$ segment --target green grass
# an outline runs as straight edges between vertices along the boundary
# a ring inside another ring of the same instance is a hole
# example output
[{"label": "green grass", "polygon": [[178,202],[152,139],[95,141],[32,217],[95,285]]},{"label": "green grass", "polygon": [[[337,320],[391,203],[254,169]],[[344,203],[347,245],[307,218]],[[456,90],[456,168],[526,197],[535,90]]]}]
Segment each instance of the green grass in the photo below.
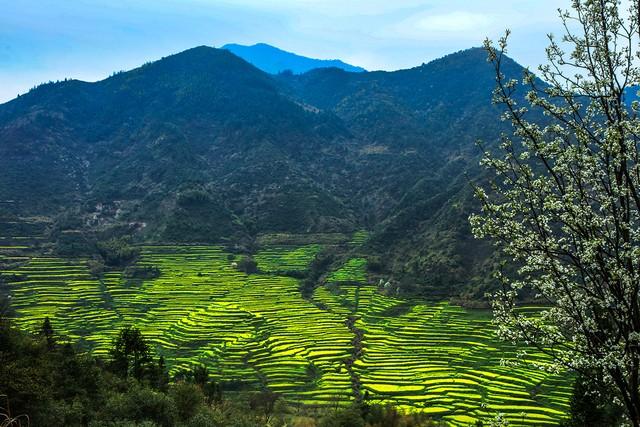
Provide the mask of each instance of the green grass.
[{"label": "green grass", "polygon": [[[344,322],[349,316],[357,316],[356,326],[364,331],[363,354],[354,364],[354,371],[373,402],[393,403],[403,410],[423,411],[453,426],[466,426],[480,419],[486,422],[499,411],[505,413],[512,425],[557,425],[567,411],[572,385],[564,373],[555,375],[528,366],[504,367],[501,359],[515,359],[515,349],[494,339],[489,312],[468,311],[445,303],[407,302],[378,293],[375,287],[367,284],[366,260],[354,257],[328,275],[327,282],[332,284],[318,288],[310,301],[300,297],[298,279],[277,274],[283,271],[303,271],[320,248],[319,244],[287,247],[279,245],[265,248],[255,256],[262,273],[248,276],[236,270],[227,253],[217,246],[143,246],[139,264],[159,267],[161,276],[147,280],[128,280],[118,271],[107,272],[100,280],[90,275],[84,259],[65,259],[50,257],[16,258],[15,266],[2,275],[24,279],[7,284],[18,316],[16,322],[25,329],[36,330],[47,315],[58,332],[80,342],[96,354],[105,355],[115,334],[122,325],[133,324],[140,328],[158,354],[164,355],[173,374],[201,362],[208,365],[212,378],[240,382],[257,389],[262,383],[289,400],[309,404],[325,405],[352,400],[351,378],[344,362],[351,356],[353,335]],[[532,350],[529,356],[544,364],[547,357]],[[320,374],[311,379],[307,370],[312,363]],[[407,306],[396,316],[389,315],[397,306]]]}]

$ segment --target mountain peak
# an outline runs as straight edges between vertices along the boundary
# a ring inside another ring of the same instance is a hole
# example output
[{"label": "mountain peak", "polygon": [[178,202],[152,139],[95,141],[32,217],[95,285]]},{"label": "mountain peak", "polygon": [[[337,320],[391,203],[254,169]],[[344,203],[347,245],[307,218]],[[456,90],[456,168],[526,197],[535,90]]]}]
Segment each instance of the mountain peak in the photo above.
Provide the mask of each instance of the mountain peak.
[{"label": "mountain peak", "polygon": [[237,44],[225,44],[222,49],[227,50],[249,62],[268,73],[275,74],[288,70],[296,74],[301,74],[314,69],[321,68],[337,68],[352,72],[362,72],[367,70],[360,67],[351,65],[337,59],[318,59],[306,57],[289,52],[283,50],[265,43],[259,43],[249,46]]},{"label": "mountain peak", "polygon": [[[190,49],[164,57],[147,65],[154,65],[156,66],[168,64],[175,65],[179,64],[191,66],[207,67],[212,66],[223,66],[227,67],[231,65],[241,66],[245,62],[240,59],[227,50],[214,48],[209,46],[201,45]],[[140,68],[146,68],[144,66]]]}]

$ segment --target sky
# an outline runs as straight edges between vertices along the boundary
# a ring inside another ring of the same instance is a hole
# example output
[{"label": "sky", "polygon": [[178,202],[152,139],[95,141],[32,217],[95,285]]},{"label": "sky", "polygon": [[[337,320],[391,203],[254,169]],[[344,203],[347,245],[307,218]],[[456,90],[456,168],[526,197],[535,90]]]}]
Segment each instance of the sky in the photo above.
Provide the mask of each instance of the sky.
[{"label": "sky", "polygon": [[0,0],[0,103],[10,100],[42,82],[72,78],[90,81],[101,80],[116,71],[134,68],[146,62],[199,45],[219,47],[227,43],[251,44],[264,42],[295,53],[316,58],[337,59],[372,70],[393,70],[413,67],[456,51],[480,45],[486,37],[496,39],[507,28],[513,30],[508,54],[521,64],[534,68],[544,61],[548,33],[562,34],[557,9],[569,7],[568,0],[237,0]]}]

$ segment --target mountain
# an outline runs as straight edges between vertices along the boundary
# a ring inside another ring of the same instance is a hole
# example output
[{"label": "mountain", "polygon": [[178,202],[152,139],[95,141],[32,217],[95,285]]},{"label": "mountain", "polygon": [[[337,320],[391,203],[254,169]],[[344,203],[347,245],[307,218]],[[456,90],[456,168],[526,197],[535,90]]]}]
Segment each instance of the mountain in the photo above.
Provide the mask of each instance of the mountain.
[{"label": "mountain", "polygon": [[[487,243],[472,239],[466,217],[476,208],[467,180],[482,179],[475,140],[495,141],[506,128],[490,101],[494,75],[481,48],[462,51],[409,70],[353,73],[335,68],[319,68],[303,74],[269,75],[227,50],[197,47],[92,84],[73,80],[43,85],[0,107],[0,174],[1,216],[44,216],[54,219],[49,236],[60,244],[70,235],[102,237],[130,233],[140,242],[220,242],[250,251],[257,235],[268,233],[352,232],[363,228],[373,232],[364,252],[381,264],[382,273],[425,295],[473,298],[484,294],[493,253]],[[506,73],[516,75],[523,70],[514,61],[506,61]]]},{"label": "mountain", "polygon": [[302,56],[282,50],[268,44],[261,43],[250,46],[246,46],[237,44],[228,44],[223,46],[222,49],[226,49],[262,70],[271,74],[276,74],[286,71],[290,71],[296,74],[301,74],[314,69],[323,68],[337,68],[352,72],[362,72],[367,71],[360,67],[351,65],[337,59],[329,60],[315,59]]},{"label": "mountain", "polygon": [[[0,167],[2,171],[0,193],[19,202],[22,211],[60,210],[89,198],[103,204],[118,201],[120,210],[129,213],[132,220],[144,221],[147,213],[157,211],[161,204],[168,217],[152,222],[147,232],[158,238],[205,241],[246,232],[229,208],[238,205],[241,210],[256,209],[254,220],[268,228],[277,229],[281,216],[274,210],[257,209],[265,203],[299,206],[316,220],[340,223],[350,219],[340,201],[325,188],[326,181],[310,176],[314,171],[302,165],[313,150],[328,142],[337,146],[347,132],[339,121],[330,115],[312,113],[281,94],[269,76],[227,51],[201,46],[93,84],[72,81],[44,86],[0,107]],[[216,230],[189,229],[205,208],[216,224]],[[286,223],[291,230],[302,232],[311,226],[303,215],[296,224]],[[215,192],[201,200],[180,197],[197,190],[205,194],[212,185]],[[329,210],[341,211],[339,220],[332,220]]]}]

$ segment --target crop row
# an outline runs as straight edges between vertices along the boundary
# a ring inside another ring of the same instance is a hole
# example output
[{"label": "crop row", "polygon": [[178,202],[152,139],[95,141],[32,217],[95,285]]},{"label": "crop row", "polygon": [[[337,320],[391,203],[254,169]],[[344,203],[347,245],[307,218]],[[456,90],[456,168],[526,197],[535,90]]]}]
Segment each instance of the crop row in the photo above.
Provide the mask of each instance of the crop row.
[{"label": "crop row", "polygon": [[[375,402],[390,403],[407,410],[420,410],[447,421],[451,425],[467,426],[480,420],[488,423],[497,413],[503,413],[512,425],[557,425],[566,415],[571,394],[571,382],[564,373],[556,374],[547,373],[517,359],[515,348],[500,342],[494,335],[489,312],[468,312],[461,308],[444,303],[427,304],[417,301],[412,302],[382,295],[369,285],[342,285],[318,288],[313,297],[330,311],[346,316],[357,315],[356,326],[364,332],[362,356],[354,362],[355,371],[370,400]],[[549,362],[545,355],[530,348],[527,361],[542,364]]]}]

